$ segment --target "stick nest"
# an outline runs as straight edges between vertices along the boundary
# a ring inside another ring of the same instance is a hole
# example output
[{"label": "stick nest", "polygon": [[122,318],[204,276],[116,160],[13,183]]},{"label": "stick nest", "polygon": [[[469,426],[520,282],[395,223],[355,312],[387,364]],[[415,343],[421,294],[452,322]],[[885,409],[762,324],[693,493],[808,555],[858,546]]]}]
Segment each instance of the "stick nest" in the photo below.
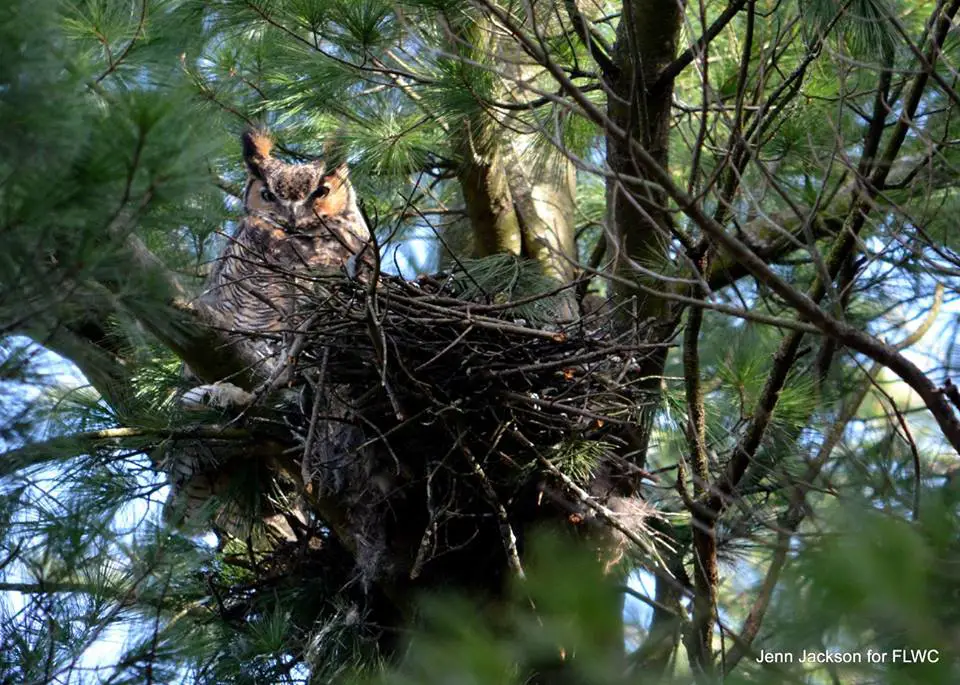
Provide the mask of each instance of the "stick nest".
[{"label": "stick nest", "polygon": [[[523,465],[535,461],[534,446],[544,455],[570,459],[575,443],[585,440],[595,443],[581,450],[590,461],[603,455],[596,445],[613,444],[616,427],[639,424],[649,406],[637,372],[643,358],[662,349],[663,344],[645,344],[635,328],[614,334],[616,312],[607,309],[562,321],[564,313],[577,309],[570,288],[548,289],[550,283],[524,274],[515,258],[499,256],[476,261],[449,275],[423,276],[411,282],[395,276],[381,276],[375,286],[340,276],[319,278],[296,343],[299,372],[321,384],[349,388],[351,409],[365,425],[379,429],[383,443],[409,426],[430,427],[435,437],[445,433],[482,460],[498,453],[497,443],[507,437],[517,446],[503,457]],[[448,452],[454,445],[435,444],[431,452]],[[396,445],[395,453],[407,453],[406,446]]]},{"label": "stick nest", "polygon": [[312,275],[297,317],[284,335],[284,359],[272,382],[303,389],[299,410],[285,412],[299,441],[287,451],[300,471],[311,509],[352,553],[365,579],[402,578],[488,586],[504,568],[519,573],[524,537],[531,526],[546,519],[580,526],[591,521],[619,529],[634,542],[649,511],[635,495],[642,472],[630,463],[629,428],[644,422],[651,407],[639,369],[645,356],[664,353],[663,343],[647,344],[639,327],[624,330],[622,313],[606,308],[580,316],[572,288],[559,288],[514,258],[499,256],[460,265],[456,272],[408,280],[392,276],[351,278],[342,274]]}]

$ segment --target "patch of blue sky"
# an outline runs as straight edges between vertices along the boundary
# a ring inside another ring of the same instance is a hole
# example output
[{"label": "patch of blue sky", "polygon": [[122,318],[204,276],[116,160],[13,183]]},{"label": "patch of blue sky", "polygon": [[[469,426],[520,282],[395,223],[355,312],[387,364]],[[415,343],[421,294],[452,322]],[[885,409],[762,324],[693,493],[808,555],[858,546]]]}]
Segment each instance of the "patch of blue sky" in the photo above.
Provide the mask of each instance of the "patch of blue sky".
[{"label": "patch of blue sky", "polygon": [[[87,381],[73,364],[26,338],[12,337],[3,341],[3,361],[18,359],[20,374],[3,381],[5,402],[0,403],[0,425],[5,427],[54,393],[58,396],[88,386]],[[18,501],[30,504],[14,514],[12,535],[20,538],[25,550],[35,546],[42,553],[44,527],[58,515],[66,513],[69,506],[71,485],[64,477],[74,466],[68,465],[45,466],[41,465],[1,480],[2,492],[23,488]],[[165,493],[160,475],[152,474],[143,463],[134,475],[144,495],[133,498],[118,509],[109,525],[120,534],[111,543],[113,552],[100,567],[80,569],[80,576],[94,577],[104,574],[130,574],[134,561],[125,554],[146,522],[159,522]],[[115,669],[116,663],[138,622],[123,612],[117,612],[113,620],[101,626],[86,626],[87,637],[81,650],[51,682],[58,683],[99,683]],[[5,630],[25,629],[31,617],[30,604],[38,600],[38,594],[7,590],[0,593],[0,604],[12,623]],[[0,450],[5,452],[22,446],[23,441],[40,441],[59,435],[67,426],[42,420],[21,436],[12,437],[8,430],[0,440]],[[34,585],[44,581],[45,568],[13,561],[0,572],[4,583]],[[87,598],[81,593],[58,593],[50,596],[54,602],[84,602]]]},{"label": "patch of blue sky", "polygon": [[656,579],[654,575],[645,571],[638,571],[631,574],[628,580],[623,612],[626,648],[631,651],[637,649],[643,642],[648,633],[653,617],[653,607],[656,595]]},{"label": "patch of blue sky", "polygon": [[411,279],[422,273],[432,272],[436,268],[437,256],[436,241],[433,229],[426,226],[414,226],[405,232],[404,238],[389,242],[381,248],[381,261],[383,272]]}]

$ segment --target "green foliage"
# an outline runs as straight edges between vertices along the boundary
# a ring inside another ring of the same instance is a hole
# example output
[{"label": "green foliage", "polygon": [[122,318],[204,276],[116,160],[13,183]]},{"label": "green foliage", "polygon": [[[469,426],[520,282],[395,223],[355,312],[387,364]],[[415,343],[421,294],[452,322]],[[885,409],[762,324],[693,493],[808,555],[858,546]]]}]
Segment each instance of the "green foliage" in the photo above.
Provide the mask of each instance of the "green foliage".
[{"label": "green foliage", "polygon": [[343,128],[341,133],[342,141],[352,152],[352,169],[361,174],[382,178],[408,178],[428,166],[430,150],[433,142],[433,133],[423,115],[413,113],[401,115],[395,111],[389,102],[378,103],[376,110],[369,116],[360,117]]},{"label": "green foliage", "polygon": [[[403,685],[443,683],[527,683],[534,674],[559,676],[566,682],[612,683],[625,682],[620,674],[624,665],[616,655],[621,634],[619,622],[611,619],[610,606],[618,603],[617,590],[594,557],[556,537],[543,534],[534,541],[526,580],[514,582],[511,602],[505,607],[486,610],[462,598],[433,597],[424,602],[422,609],[422,629],[412,641],[400,666],[373,681],[387,685]],[[562,566],[555,563],[557,558],[564,558]]]},{"label": "green foliage", "polygon": [[488,136],[492,135],[487,115],[489,111],[487,103],[494,100],[496,96],[496,79],[489,66],[452,58],[443,57],[437,61],[434,79],[430,86],[425,89],[425,94],[443,125],[461,127],[465,121],[472,127],[469,131],[475,138],[471,142],[481,150],[491,143]]},{"label": "green foliage", "polygon": [[[343,158],[381,236],[430,243],[417,267],[445,259],[457,296],[503,307],[527,323],[551,322],[563,303],[539,264],[510,255],[471,259],[463,198],[459,182],[463,166],[509,144],[536,180],[562,149],[577,157],[577,251],[584,262],[617,226],[608,203],[608,136],[480,5],[456,0],[82,0],[8,0],[0,6],[0,444],[4,448],[0,497],[0,682],[229,683],[333,682],[527,683],[535,672],[565,683],[692,682],[691,659],[679,642],[662,661],[648,656],[674,636],[670,612],[688,613],[695,558],[691,545],[697,525],[675,482],[679,463],[692,464],[680,337],[670,337],[664,379],[629,379],[659,385],[656,406],[642,409],[656,428],[648,451],[606,427],[543,450],[563,475],[586,481],[612,452],[638,466],[665,563],[639,552],[627,556],[656,610],[633,607],[627,636],[620,634],[618,592],[592,553],[548,539],[523,543],[524,580],[503,603],[472,597],[428,599],[401,662],[386,667],[365,584],[331,530],[321,530],[322,549],[276,559],[235,538],[217,547],[159,524],[166,482],[154,469],[165,440],[190,421],[173,403],[184,382],[180,359],[149,331],[183,332],[184,320],[169,307],[171,283],[132,255],[130,243],[142,244],[183,280],[188,300],[239,208],[217,185],[238,192],[244,178],[236,134],[246,126],[269,124],[285,158]],[[877,379],[899,408],[875,388],[851,422],[840,425],[827,468],[804,481],[847,401],[863,388],[866,360],[839,346],[820,378],[821,339],[806,336],[755,453],[716,530],[720,566],[714,646],[729,656],[783,533],[789,538],[785,565],[752,648],[771,651],[939,649],[940,663],[845,666],[836,673],[795,664],[766,669],[747,656],[723,682],[955,683],[958,604],[956,457],[892,375]],[[881,148],[890,141],[911,77],[924,71],[890,17],[910,36],[921,36],[934,1],[751,2],[676,79],[669,126],[670,174],[735,235],[764,244],[790,230],[790,248],[770,258],[778,274],[801,290],[809,289],[839,228],[807,237],[796,214],[814,205],[843,219],[875,99],[878,64],[896,67]],[[848,292],[827,292],[825,306],[848,324],[896,343],[924,317],[935,282],[957,292],[957,137],[953,96],[933,78],[889,179],[858,241],[857,282]],[[699,345],[708,466],[717,486],[751,421],[786,329],[706,311]],[[607,111],[613,82],[574,31],[566,3],[497,3],[600,111]],[[680,302],[697,291],[687,258],[703,234],[669,201],[667,229],[640,265],[668,278],[656,283]],[[711,287],[710,303],[790,320],[796,314],[762,282],[740,277],[734,287]],[[622,3],[576,3],[605,43],[627,45],[635,38],[618,29]],[[937,386],[955,375],[960,355],[949,340],[916,356]],[[728,7],[717,1],[686,4],[681,51]],[[270,484],[262,468],[241,473],[232,492],[255,515]],[[949,37],[936,75],[952,84],[960,43]],[[42,351],[61,353],[102,392],[77,386],[76,372]],[[741,171],[727,154],[744,140],[751,151]],[[622,286],[596,278],[589,287],[610,296]],[[743,51],[749,12],[753,11],[754,45]],[[399,533],[430,541],[418,522]],[[122,647],[90,655],[115,635]],[[630,659],[622,654],[625,641],[642,646]],[[945,325],[929,337],[956,338]]]},{"label": "green foliage", "polygon": [[[955,617],[955,605],[956,577],[948,570],[957,564],[955,493],[938,489],[924,492],[927,508],[921,522],[911,525],[881,512],[854,508],[831,510],[831,528],[836,532],[810,544],[799,555],[776,618],[783,631],[760,646],[773,651],[781,649],[822,651],[825,644],[835,650],[863,654],[864,662],[842,668],[847,678],[885,675],[891,683],[953,683],[957,677],[957,649],[948,636]],[[894,650],[938,650],[936,663],[898,663]],[[868,649],[887,654],[886,664],[868,663],[865,657]]]},{"label": "green foliage", "polygon": [[396,38],[392,3],[381,0],[362,0],[341,2],[333,5],[330,17],[341,26],[344,33],[343,42],[353,44],[356,51],[365,51],[383,44],[388,44]]},{"label": "green foliage", "polygon": [[[728,680],[747,683],[818,682],[828,674],[823,664],[799,664],[803,652],[850,654],[860,662],[836,667],[844,683],[879,677],[897,685],[955,682],[958,654],[940,620],[954,621],[956,602],[945,601],[938,610],[930,604],[956,592],[956,577],[932,562],[934,556],[953,565],[957,561],[956,520],[948,493],[931,492],[929,516],[918,526],[907,525],[875,512],[834,511],[833,528],[859,531],[830,537],[797,550],[795,569],[780,601],[776,629],[755,646],[755,653],[793,654],[797,662],[762,667],[751,657],[743,675],[731,675]],[[526,683],[533,672],[575,683],[637,683],[613,647],[621,639],[619,626],[611,624],[603,607],[616,600],[615,590],[594,559],[550,536],[537,539],[525,581],[514,583],[514,597],[508,608],[489,612],[462,599],[432,599],[424,605],[423,629],[414,638],[401,664],[376,682],[403,684],[463,683]],[[938,650],[936,664],[895,664],[895,650]],[[674,676],[643,678],[650,683],[694,683],[686,668],[678,668]],[[886,654],[886,664],[868,662],[867,652]]]},{"label": "green foliage", "polygon": [[892,54],[898,38],[896,31],[892,25],[891,18],[897,15],[895,4],[886,0],[854,0],[850,2],[841,2],[834,0],[817,0],[815,1],[802,3],[803,15],[811,24],[814,31],[821,31],[839,18],[840,32],[846,41],[852,54],[859,56],[871,56],[885,61]]},{"label": "green foliage", "polygon": [[509,254],[495,254],[488,257],[476,259],[461,259],[452,277],[458,296],[468,300],[476,300],[499,305],[507,305],[512,302],[519,301],[516,305],[507,308],[519,318],[537,322],[547,322],[555,320],[561,305],[558,294],[552,293],[560,286],[555,280],[543,274],[539,265],[534,261],[521,259]]},{"label": "green foliage", "polygon": [[614,446],[601,440],[572,440],[555,446],[552,450],[551,460],[558,469],[576,482],[588,482],[601,461]]}]

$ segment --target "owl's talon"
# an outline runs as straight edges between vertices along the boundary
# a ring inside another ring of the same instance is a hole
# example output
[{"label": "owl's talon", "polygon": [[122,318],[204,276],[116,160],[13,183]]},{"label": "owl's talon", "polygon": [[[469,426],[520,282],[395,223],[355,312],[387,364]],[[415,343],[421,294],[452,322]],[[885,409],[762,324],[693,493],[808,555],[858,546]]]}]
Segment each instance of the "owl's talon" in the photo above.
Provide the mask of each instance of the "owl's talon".
[{"label": "owl's talon", "polygon": [[187,390],[180,399],[180,403],[183,408],[190,410],[202,410],[211,408],[218,409],[228,409],[248,406],[255,400],[254,395],[233,384],[226,382],[203,385]]}]

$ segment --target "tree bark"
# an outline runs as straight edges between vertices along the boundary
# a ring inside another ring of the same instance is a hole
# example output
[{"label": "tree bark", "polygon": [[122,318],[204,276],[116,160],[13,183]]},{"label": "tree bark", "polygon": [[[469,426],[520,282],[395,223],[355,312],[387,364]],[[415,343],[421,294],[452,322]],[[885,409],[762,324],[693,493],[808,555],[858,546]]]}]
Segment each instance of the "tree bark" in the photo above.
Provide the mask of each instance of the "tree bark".
[{"label": "tree bark", "polygon": [[[612,57],[615,71],[607,75],[609,89],[607,117],[633,140],[638,141],[663,168],[669,168],[669,135],[673,78],[659,84],[660,74],[676,55],[684,4],[675,0],[633,0],[624,4]],[[669,232],[666,194],[652,182],[638,191],[617,178],[621,173],[645,181],[652,181],[644,168],[635,163],[629,141],[620,136],[607,135],[607,163],[613,175],[607,182],[607,256],[613,260],[613,271],[627,281],[637,280],[651,286],[658,284],[635,270],[630,262],[654,270],[665,261]],[[667,339],[676,327],[668,301],[649,294],[639,294],[628,286],[618,285],[620,297],[634,297],[635,308],[625,310],[638,322],[647,322],[650,337],[659,341]],[[648,358],[637,372],[652,397],[657,397],[666,356],[665,352]],[[645,461],[653,416],[651,412],[644,424],[638,426],[633,437],[635,460],[642,466]]]}]

